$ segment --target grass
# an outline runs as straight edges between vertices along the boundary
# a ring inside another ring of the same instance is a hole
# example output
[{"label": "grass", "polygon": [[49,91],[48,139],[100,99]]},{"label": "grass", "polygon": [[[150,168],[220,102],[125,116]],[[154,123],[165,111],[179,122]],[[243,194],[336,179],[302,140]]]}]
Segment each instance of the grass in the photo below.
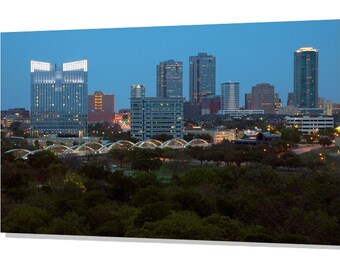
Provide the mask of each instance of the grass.
[{"label": "grass", "polygon": [[325,162],[327,166],[338,168],[340,167],[340,154],[335,156],[330,155],[335,154],[339,148],[337,147],[326,147],[321,149],[313,151],[308,152],[300,155],[301,158],[303,162],[308,164],[316,162]]}]

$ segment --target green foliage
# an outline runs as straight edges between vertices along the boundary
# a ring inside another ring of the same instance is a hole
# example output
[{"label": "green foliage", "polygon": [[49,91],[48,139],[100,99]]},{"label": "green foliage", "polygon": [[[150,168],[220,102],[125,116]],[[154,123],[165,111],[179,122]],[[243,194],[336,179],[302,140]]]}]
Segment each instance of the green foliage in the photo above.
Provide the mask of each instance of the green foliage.
[{"label": "green foliage", "polygon": [[7,215],[4,219],[2,225],[2,232],[23,233],[36,233],[44,227],[47,227],[50,217],[49,213],[47,211],[37,207],[25,206],[21,206],[12,209]]},{"label": "green foliage", "polygon": [[46,229],[41,230],[42,233],[50,234],[67,235],[89,235],[88,228],[85,224],[85,219],[84,217],[80,217],[77,213],[71,212],[67,212],[62,218],[58,217],[53,219],[50,224],[50,226]]},{"label": "green foliage", "polygon": [[302,133],[297,130],[296,128],[292,127],[284,127],[284,128],[280,130],[281,136],[282,139],[287,142],[294,143],[299,143],[301,140]]},{"label": "green foliage", "polygon": [[164,142],[168,140],[174,139],[173,138],[173,136],[172,135],[164,134],[157,134],[159,135],[155,135],[151,138],[153,139],[160,140],[158,141]]},{"label": "green foliage", "polygon": [[116,149],[111,149],[109,152],[110,157],[114,160],[120,163],[120,166],[122,169],[123,161],[127,160],[128,156],[128,151],[127,149],[119,148],[114,148]]},{"label": "green foliage", "polygon": [[319,140],[319,144],[323,146],[323,147],[328,146],[330,146],[332,144],[332,140],[328,137],[320,137]]},{"label": "green foliage", "polygon": [[46,146],[54,145],[53,144],[53,142],[48,140],[47,142],[46,140]]},{"label": "green foliage", "polygon": [[134,170],[138,170],[150,172],[149,171],[157,170],[161,167],[162,163],[160,159],[160,153],[151,149],[143,149],[135,148],[129,152],[129,156],[131,164],[131,168]]},{"label": "green foliage", "polygon": [[50,151],[40,151],[28,156],[28,163],[31,167],[36,169],[45,168],[52,164],[56,164],[61,162],[59,158]]},{"label": "green foliage", "polygon": [[[305,166],[300,157],[291,152],[277,153],[277,146],[261,145],[256,147],[225,143],[205,149],[194,147],[177,152],[137,149],[127,152],[133,166],[132,170],[123,169],[112,172],[102,162],[84,163],[80,167],[59,159],[51,153],[38,152],[27,160],[3,159],[1,172],[2,182],[2,231],[14,232],[125,237],[140,237],[232,241],[269,242],[340,245],[340,174],[338,168],[317,167],[310,169]],[[197,159],[201,158],[208,166],[200,166],[198,162],[181,170],[172,169],[169,164],[188,156]],[[159,157],[166,157],[170,159],[164,162],[160,171],[152,162],[161,162]],[[169,175],[169,181],[164,181],[164,167]],[[321,149],[325,152],[329,149]]]}]

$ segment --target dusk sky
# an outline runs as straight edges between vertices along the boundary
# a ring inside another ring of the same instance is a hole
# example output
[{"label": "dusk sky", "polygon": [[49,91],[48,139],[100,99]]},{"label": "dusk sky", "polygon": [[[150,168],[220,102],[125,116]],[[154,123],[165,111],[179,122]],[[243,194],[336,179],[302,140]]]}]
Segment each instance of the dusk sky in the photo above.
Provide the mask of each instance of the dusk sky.
[{"label": "dusk sky", "polygon": [[159,62],[171,59],[183,61],[183,79],[184,95],[188,100],[188,82],[189,56],[197,55],[198,52],[204,52],[216,56],[216,94],[220,95],[221,83],[229,81],[236,81],[240,83],[240,103],[244,106],[244,94],[251,92],[251,88],[258,83],[272,83],[286,105],[287,93],[293,91],[293,52],[301,47],[313,47],[319,50],[319,96],[340,104],[340,20],[320,21],[271,23],[252,23],[216,25],[159,27],[129,28],[93,30],[1,33],[1,109],[24,107],[30,110],[30,60],[55,63],[59,67],[65,62],[88,59],[88,93],[99,91],[115,94],[115,105],[116,111],[122,108],[129,108],[130,84],[146,84],[146,96],[156,96],[156,66]]}]

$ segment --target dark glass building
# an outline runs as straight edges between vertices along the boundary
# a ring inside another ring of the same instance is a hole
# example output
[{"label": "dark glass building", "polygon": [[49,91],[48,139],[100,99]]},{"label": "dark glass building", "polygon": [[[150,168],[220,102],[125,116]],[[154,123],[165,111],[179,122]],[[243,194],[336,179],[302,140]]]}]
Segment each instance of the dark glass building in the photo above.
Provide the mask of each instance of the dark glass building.
[{"label": "dark glass building", "polygon": [[177,97],[183,97],[183,63],[179,61],[169,60],[160,63],[157,67],[157,97],[166,97],[170,98]]},{"label": "dark glass building", "polygon": [[294,53],[294,105],[298,107],[314,108],[318,108],[318,50],[311,47],[307,47],[298,49]]},{"label": "dark glass building", "polygon": [[57,68],[56,64],[35,61],[31,61],[31,135],[39,137],[55,137],[59,136],[66,137],[80,137],[87,136],[88,88],[88,82],[87,59],[75,62],[63,63],[61,68]]},{"label": "dark glass building", "polygon": [[196,102],[201,103],[201,98],[210,95],[216,95],[216,58],[213,56],[206,53],[198,53],[198,56],[189,56],[189,102]]}]

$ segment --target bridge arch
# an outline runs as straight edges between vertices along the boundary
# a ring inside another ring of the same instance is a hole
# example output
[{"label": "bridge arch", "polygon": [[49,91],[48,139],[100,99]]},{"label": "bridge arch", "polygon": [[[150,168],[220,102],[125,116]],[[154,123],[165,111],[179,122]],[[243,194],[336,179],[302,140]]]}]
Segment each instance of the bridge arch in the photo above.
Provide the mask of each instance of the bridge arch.
[{"label": "bridge arch", "polygon": [[3,154],[12,154],[15,158],[16,159],[22,158],[26,155],[32,152],[26,149],[12,149],[7,151]]},{"label": "bridge arch", "polygon": [[192,146],[193,147],[197,146],[201,147],[205,147],[210,146],[210,142],[209,144],[206,140],[203,139],[198,138],[194,139],[188,142],[184,147]]},{"label": "bridge arch", "polygon": [[186,141],[182,139],[174,138],[175,139],[171,139],[164,142],[160,147],[163,148],[180,149],[184,148],[184,147],[187,143]]}]

